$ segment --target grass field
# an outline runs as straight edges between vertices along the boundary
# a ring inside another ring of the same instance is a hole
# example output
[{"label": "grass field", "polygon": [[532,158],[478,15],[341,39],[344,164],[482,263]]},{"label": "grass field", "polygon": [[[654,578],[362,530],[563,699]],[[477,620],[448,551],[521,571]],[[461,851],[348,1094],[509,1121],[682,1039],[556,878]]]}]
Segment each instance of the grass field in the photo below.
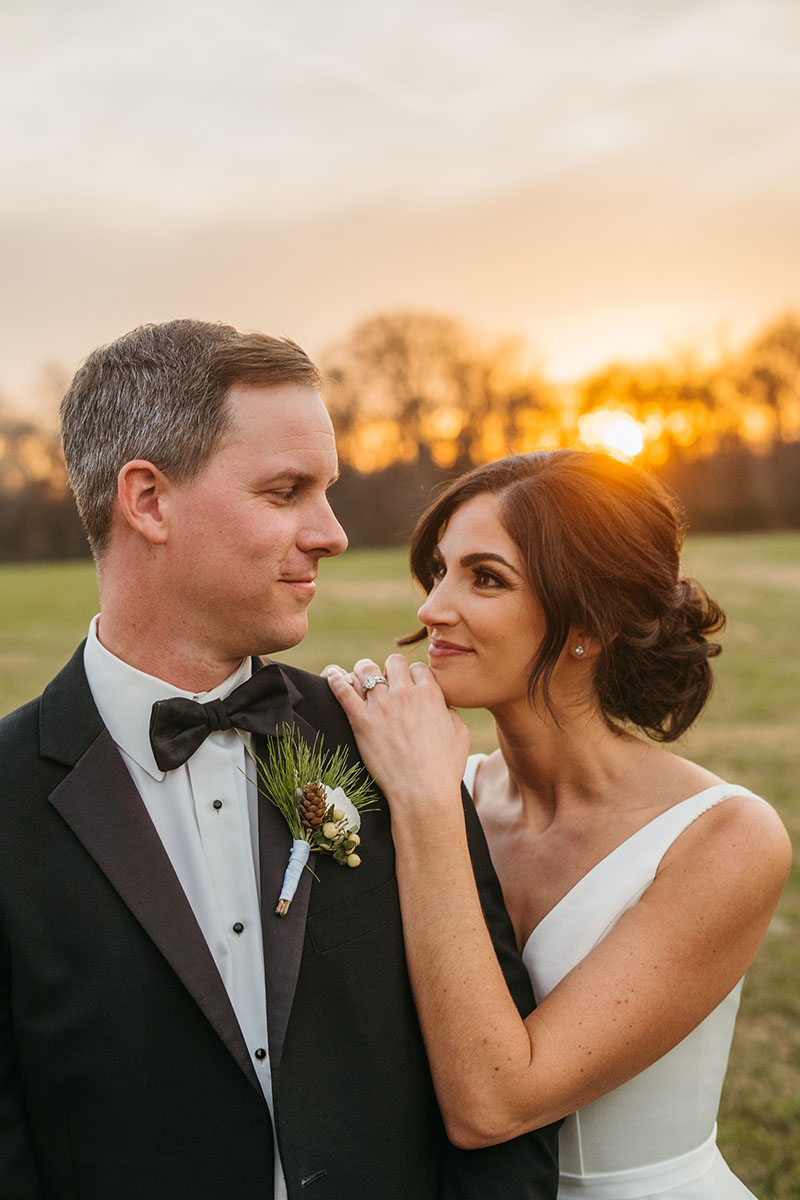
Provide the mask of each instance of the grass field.
[{"label": "grass field", "polygon": [[[769,798],[782,814],[795,844],[800,844],[800,645],[800,534],[696,536],[687,547],[686,564],[721,602],[729,617],[714,695],[703,718],[678,747],[682,753]],[[757,961],[747,977],[723,1100],[719,1139],[725,1158],[761,1200],[796,1200],[800,1193],[800,873],[795,869]],[[36,694],[71,653],[97,607],[95,576],[89,563],[0,567],[0,712],[6,712]],[[355,658],[368,655],[380,661],[393,649],[393,638],[416,628],[417,593],[407,577],[404,554],[394,551],[364,551],[322,564],[320,590],[312,608],[312,632],[302,645],[284,657],[313,671],[334,660],[349,666]],[[491,749],[493,729],[485,715],[468,714],[477,749]]]}]

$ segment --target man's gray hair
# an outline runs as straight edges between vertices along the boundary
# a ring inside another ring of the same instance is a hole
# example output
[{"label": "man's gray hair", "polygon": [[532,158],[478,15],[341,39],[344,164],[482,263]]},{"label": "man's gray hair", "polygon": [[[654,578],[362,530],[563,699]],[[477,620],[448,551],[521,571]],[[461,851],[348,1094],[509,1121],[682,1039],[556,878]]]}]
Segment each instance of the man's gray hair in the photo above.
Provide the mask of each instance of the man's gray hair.
[{"label": "man's gray hair", "polygon": [[300,382],[318,389],[321,375],[304,351],[291,340],[258,333],[243,333],[230,326],[190,320],[177,320],[162,324],[141,326],[110,344],[95,350],[78,370],[61,404],[62,440],[70,482],[96,560],[108,546],[119,471],[128,462],[139,458],[150,462],[177,483],[186,483],[203,471],[232,422],[226,399],[233,384],[241,383],[269,386]]}]

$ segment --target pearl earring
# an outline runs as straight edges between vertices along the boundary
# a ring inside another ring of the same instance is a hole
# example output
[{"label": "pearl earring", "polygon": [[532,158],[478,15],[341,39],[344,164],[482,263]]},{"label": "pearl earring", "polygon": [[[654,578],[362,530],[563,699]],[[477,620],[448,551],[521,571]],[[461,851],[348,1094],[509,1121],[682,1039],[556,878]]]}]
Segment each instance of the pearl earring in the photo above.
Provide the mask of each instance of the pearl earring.
[{"label": "pearl earring", "polygon": [[578,644],[575,648],[574,652],[577,657],[581,657],[585,654],[585,649],[582,644]]}]

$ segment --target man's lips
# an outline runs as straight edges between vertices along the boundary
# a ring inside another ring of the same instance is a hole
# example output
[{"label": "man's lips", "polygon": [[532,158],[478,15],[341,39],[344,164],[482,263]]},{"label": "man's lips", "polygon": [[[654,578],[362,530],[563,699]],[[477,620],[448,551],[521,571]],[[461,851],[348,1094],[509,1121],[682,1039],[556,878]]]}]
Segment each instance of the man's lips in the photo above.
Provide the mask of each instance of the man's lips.
[{"label": "man's lips", "polygon": [[299,577],[297,578],[287,578],[281,579],[281,583],[288,585],[302,593],[313,597],[316,590],[315,577]]},{"label": "man's lips", "polygon": [[470,648],[438,638],[431,638],[429,644],[429,658],[440,659],[451,657],[455,657],[473,653]]}]

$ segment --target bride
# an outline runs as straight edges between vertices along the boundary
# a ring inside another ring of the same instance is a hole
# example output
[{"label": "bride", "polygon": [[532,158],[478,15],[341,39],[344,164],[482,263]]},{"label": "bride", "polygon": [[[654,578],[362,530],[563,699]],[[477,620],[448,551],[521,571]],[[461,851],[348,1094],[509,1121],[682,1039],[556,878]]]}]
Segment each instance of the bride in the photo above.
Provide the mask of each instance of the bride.
[{"label": "bride", "polygon": [[[390,655],[383,675],[372,660],[361,660],[350,674],[329,667],[329,683],[352,724],[362,756],[390,803],[406,944],[415,994],[440,1103],[451,1139],[463,1148],[493,1144],[568,1115],[560,1134],[560,1200],[731,1200],[752,1195],[730,1171],[715,1146],[716,1116],[743,976],[758,949],[788,873],[791,850],[782,824],[765,800],[656,744],[678,738],[695,720],[707,699],[723,614],[702,588],[680,572],[681,523],[666,491],[643,471],[600,454],[558,449],[510,458],[473,471],[452,484],[420,519],[412,540],[411,567],[428,596],[418,612],[428,644],[429,666]],[[523,1022],[508,995],[483,922],[466,846],[460,796],[462,775],[474,795],[538,1006]],[[466,761],[471,737],[453,708],[486,707],[495,718],[498,751]]]}]

